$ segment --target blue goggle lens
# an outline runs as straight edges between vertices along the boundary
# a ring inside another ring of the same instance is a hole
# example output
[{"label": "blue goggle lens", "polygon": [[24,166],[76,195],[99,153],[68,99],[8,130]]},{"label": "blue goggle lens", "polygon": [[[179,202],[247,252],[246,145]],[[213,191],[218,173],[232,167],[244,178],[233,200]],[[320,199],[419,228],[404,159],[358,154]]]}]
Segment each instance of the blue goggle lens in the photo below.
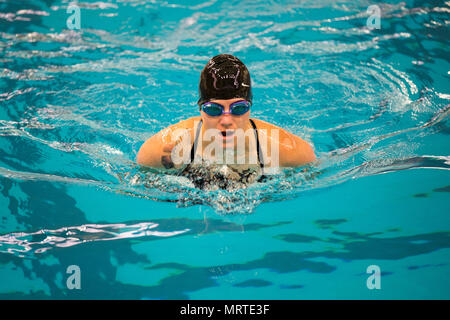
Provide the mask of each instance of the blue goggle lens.
[{"label": "blue goggle lens", "polygon": [[250,108],[250,104],[247,102],[241,102],[233,105],[231,110],[232,114],[237,115],[242,115],[246,113]]},{"label": "blue goggle lens", "polygon": [[220,116],[222,113],[222,106],[215,104],[214,104],[209,103],[202,106],[203,111],[210,116]]}]

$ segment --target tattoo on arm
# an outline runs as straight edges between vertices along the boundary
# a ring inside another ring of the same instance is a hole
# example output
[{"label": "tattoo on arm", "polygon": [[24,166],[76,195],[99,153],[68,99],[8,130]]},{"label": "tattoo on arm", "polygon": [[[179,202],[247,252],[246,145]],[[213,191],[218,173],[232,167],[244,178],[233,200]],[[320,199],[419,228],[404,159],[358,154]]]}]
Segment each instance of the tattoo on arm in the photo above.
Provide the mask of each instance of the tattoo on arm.
[{"label": "tattoo on arm", "polygon": [[172,161],[170,156],[166,155],[165,155],[161,157],[161,161],[163,165],[166,169],[170,169],[174,167],[174,163]]}]

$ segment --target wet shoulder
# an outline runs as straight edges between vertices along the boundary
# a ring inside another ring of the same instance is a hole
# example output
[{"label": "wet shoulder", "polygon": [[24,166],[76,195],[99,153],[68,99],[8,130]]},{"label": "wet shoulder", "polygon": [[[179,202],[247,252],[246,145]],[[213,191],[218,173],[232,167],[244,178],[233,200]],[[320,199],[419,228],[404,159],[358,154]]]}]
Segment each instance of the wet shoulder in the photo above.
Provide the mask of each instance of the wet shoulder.
[{"label": "wet shoulder", "polygon": [[259,134],[265,134],[268,136],[269,148],[271,143],[278,143],[281,153],[287,152],[291,152],[294,147],[295,147],[297,139],[301,139],[290,133],[286,130],[278,126],[268,122],[262,120],[256,119],[251,119],[255,121],[256,128],[264,130]]},{"label": "wet shoulder", "polygon": [[278,137],[284,139],[289,138],[289,133],[284,129],[278,126],[260,119],[256,119],[252,118],[258,130],[259,129],[265,129],[269,137],[272,135],[272,130],[277,130],[278,132]]},{"label": "wet shoulder", "polygon": [[175,143],[179,140],[180,136],[183,136],[187,129],[190,134],[192,139],[194,129],[193,131],[194,125],[200,121],[201,117],[190,117],[192,118],[185,119],[180,121],[165,128],[160,131],[155,135],[148,140],[149,142],[153,143],[158,142],[164,144]]},{"label": "wet shoulder", "polygon": [[281,128],[275,125],[270,123],[263,120],[252,118],[251,118],[254,122],[257,128],[260,129],[274,129],[276,128],[281,129]]},{"label": "wet shoulder", "polygon": [[170,142],[180,143],[181,137],[185,137],[186,131],[189,135],[191,140],[186,140],[184,141],[190,144],[195,138],[195,128],[197,128],[199,121],[200,123],[201,117],[200,116],[196,117],[193,117],[179,121],[178,123],[173,124],[165,129],[166,131],[166,135],[170,135],[171,139]]}]

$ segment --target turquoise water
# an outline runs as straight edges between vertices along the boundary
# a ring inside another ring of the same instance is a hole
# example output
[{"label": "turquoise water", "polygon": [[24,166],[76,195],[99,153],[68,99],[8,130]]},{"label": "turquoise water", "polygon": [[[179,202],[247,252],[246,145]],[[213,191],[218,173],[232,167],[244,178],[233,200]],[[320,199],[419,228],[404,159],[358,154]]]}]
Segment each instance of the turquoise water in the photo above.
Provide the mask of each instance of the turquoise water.
[{"label": "turquoise water", "polygon": [[[450,299],[450,150],[449,137],[450,65],[448,51],[450,5],[443,1],[368,2],[328,1],[241,1],[237,2],[201,1],[79,1],[81,29],[68,30],[67,1],[35,1],[1,1],[0,5],[0,298],[82,299]],[[276,124],[311,142],[319,159],[312,167],[287,170],[268,181],[230,192],[197,190],[185,177],[140,171],[134,160],[141,144],[154,133],[175,122],[199,114],[196,106],[199,74],[209,58],[220,53],[233,53],[246,64],[252,76],[254,99],[252,117]],[[375,264],[381,269],[381,289],[368,290],[366,268]],[[367,8],[375,3],[381,10],[380,30],[367,28]],[[68,289],[68,266],[79,266],[81,289]]]}]

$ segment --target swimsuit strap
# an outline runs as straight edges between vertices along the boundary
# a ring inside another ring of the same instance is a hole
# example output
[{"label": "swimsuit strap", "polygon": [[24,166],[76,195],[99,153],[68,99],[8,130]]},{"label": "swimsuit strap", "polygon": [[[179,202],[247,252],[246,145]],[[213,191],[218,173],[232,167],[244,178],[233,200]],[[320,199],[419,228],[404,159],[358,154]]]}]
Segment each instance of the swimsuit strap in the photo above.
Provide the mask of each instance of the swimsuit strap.
[{"label": "swimsuit strap", "polygon": [[194,160],[197,147],[198,143],[198,139],[200,135],[200,131],[202,126],[202,120],[200,120],[199,125],[198,125],[195,137],[194,143],[191,149],[191,162],[195,161]]},{"label": "swimsuit strap", "polygon": [[252,119],[249,119],[252,126],[254,130],[255,134],[255,136],[257,144],[257,149],[258,159],[261,168],[264,168],[264,163],[261,149],[259,139],[258,133],[258,129],[257,129],[256,125]]}]

